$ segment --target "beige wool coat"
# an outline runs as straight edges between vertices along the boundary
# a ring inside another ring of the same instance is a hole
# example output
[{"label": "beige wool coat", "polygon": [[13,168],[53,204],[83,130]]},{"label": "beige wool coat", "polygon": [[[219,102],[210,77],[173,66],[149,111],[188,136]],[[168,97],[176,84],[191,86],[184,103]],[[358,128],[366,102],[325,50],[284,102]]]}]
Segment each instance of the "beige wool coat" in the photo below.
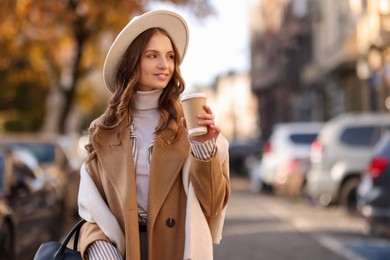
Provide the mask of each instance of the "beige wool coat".
[{"label": "beige wool coat", "polygon": [[[182,174],[183,167],[191,151],[186,131],[182,131],[177,142],[171,145],[165,145],[156,138],[153,151],[150,169],[149,200],[147,231],[149,249],[148,250],[149,260],[182,260],[184,252],[186,208],[186,194],[183,187]],[[99,138],[92,143],[97,154],[96,158],[87,164],[88,171],[97,188],[118,222],[125,236],[126,249],[125,260],[140,260],[138,220],[138,211],[136,193],[135,171],[130,140],[130,129],[124,126],[130,122],[125,122],[123,126],[113,130],[100,130]],[[221,212],[225,207],[229,198],[230,192],[228,163],[220,164],[217,151],[217,155],[207,161],[200,161],[191,155],[190,179],[206,219],[212,218]],[[80,237],[80,249],[83,256],[90,244],[97,240],[103,240],[110,241],[96,224],[87,222],[82,229]],[[95,121],[89,131],[92,133],[97,130]],[[169,137],[169,132],[162,132],[161,137]]]}]

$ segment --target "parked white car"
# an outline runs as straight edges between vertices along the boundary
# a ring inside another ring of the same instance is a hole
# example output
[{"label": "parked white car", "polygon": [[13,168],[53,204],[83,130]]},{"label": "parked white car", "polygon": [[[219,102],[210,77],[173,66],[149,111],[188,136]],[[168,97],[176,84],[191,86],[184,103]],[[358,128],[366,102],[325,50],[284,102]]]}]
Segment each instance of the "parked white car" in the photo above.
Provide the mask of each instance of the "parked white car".
[{"label": "parked white car", "polygon": [[295,122],[293,123],[284,123],[276,124],[271,135],[268,144],[264,145],[261,167],[261,180],[265,189],[273,189],[276,182],[277,173],[285,169],[288,164],[292,161],[303,160],[309,160],[310,154],[310,148],[312,143],[316,138],[323,125],[321,122]]},{"label": "parked white car", "polygon": [[349,211],[356,211],[356,189],[360,181],[361,177],[367,166],[374,146],[381,137],[390,127],[390,116],[387,114],[342,114],[327,122],[319,134],[318,139],[312,144],[311,161],[311,167],[307,175],[306,193],[312,198],[323,205],[328,205],[332,203],[339,203],[346,207]]}]

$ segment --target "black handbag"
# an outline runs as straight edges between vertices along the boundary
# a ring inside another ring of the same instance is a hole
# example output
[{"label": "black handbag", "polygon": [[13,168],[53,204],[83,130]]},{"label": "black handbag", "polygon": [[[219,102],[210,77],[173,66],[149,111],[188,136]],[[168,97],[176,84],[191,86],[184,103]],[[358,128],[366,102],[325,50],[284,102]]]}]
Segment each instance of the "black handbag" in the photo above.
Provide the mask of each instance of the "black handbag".
[{"label": "black handbag", "polygon": [[[55,241],[46,242],[40,245],[34,257],[34,260],[81,260],[82,258],[80,253],[77,249],[78,242],[79,238],[79,233],[82,226],[86,221],[82,219],[71,229],[64,239],[62,243]],[[68,248],[67,245],[74,234],[74,238],[73,249]]]}]

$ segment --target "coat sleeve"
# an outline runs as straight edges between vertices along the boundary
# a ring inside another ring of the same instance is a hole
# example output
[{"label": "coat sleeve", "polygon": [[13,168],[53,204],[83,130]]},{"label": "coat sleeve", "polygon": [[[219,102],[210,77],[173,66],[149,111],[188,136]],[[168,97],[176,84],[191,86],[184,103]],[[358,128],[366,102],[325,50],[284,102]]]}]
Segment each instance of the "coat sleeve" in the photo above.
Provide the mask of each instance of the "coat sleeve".
[{"label": "coat sleeve", "polygon": [[87,251],[90,245],[91,246],[95,241],[99,240],[108,241],[106,242],[112,243],[108,237],[107,237],[96,223],[86,222],[83,226],[80,232],[80,252],[82,256],[83,259],[88,259],[87,255]]},{"label": "coat sleeve", "polygon": [[225,207],[230,196],[229,166],[228,147],[228,143],[226,139],[220,135],[220,136],[217,140],[217,152],[215,156],[206,161],[199,160],[192,156],[191,159],[190,178],[196,195],[201,205],[206,217],[213,217],[220,213]]}]

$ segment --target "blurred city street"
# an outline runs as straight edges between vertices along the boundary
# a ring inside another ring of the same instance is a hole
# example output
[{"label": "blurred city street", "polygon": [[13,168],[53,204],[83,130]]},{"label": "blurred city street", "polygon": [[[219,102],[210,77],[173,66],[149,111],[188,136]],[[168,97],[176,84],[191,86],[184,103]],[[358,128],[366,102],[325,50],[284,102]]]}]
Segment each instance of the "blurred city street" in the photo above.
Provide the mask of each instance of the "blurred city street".
[{"label": "blurred city street", "polygon": [[[93,124],[95,129],[115,128],[128,118],[133,120],[128,125],[134,126],[134,109],[131,103],[143,88],[142,83],[117,82],[118,91],[114,91],[103,81],[104,61],[117,32],[132,18],[152,9],[166,9],[181,14],[188,23],[190,43],[180,58],[175,57],[175,69],[171,74],[183,79],[186,87],[174,96],[195,92],[206,94],[215,125],[229,142],[229,157],[232,191],[227,210],[222,243],[214,247],[215,260],[307,260],[390,260],[390,0],[245,0],[241,1],[199,0],[132,1],[122,0],[94,2],[84,0],[28,1],[2,1],[0,12],[3,19],[0,25],[0,120],[0,260],[30,260],[43,242],[60,240],[78,218],[78,191],[80,183],[80,167],[90,153],[93,157],[98,149],[90,140],[98,139],[100,129],[90,139],[91,122],[100,117],[105,124]],[[167,127],[177,134],[180,127],[170,121],[183,113],[176,102],[158,102],[158,110],[167,121],[153,133],[153,141]],[[165,111],[161,107],[163,103],[173,105]],[[139,69],[128,77],[145,73]],[[134,96],[117,98],[129,92]],[[160,78],[161,73],[154,73],[152,78]],[[134,158],[137,147],[132,144]]]},{"label": "blurred city street", "polygon": [[331,260],[343,259],[354,260],[373,260],[390,259],[390,240],[371,236],[367,234],[367,229],[364,222],[360,217],[348,215],[341,207],[324,208],[309,203],[301,199],[294,200],[284,197],[261,193],[254,193],[250,191],[248,181],[244,178],[232,177],[232,196],[228,205],[227,214],[221,244],[214,247],[216,260],[224,259],[245,260],[255,259],[268,260],[274,259],[285,260],[306,259]]}]

